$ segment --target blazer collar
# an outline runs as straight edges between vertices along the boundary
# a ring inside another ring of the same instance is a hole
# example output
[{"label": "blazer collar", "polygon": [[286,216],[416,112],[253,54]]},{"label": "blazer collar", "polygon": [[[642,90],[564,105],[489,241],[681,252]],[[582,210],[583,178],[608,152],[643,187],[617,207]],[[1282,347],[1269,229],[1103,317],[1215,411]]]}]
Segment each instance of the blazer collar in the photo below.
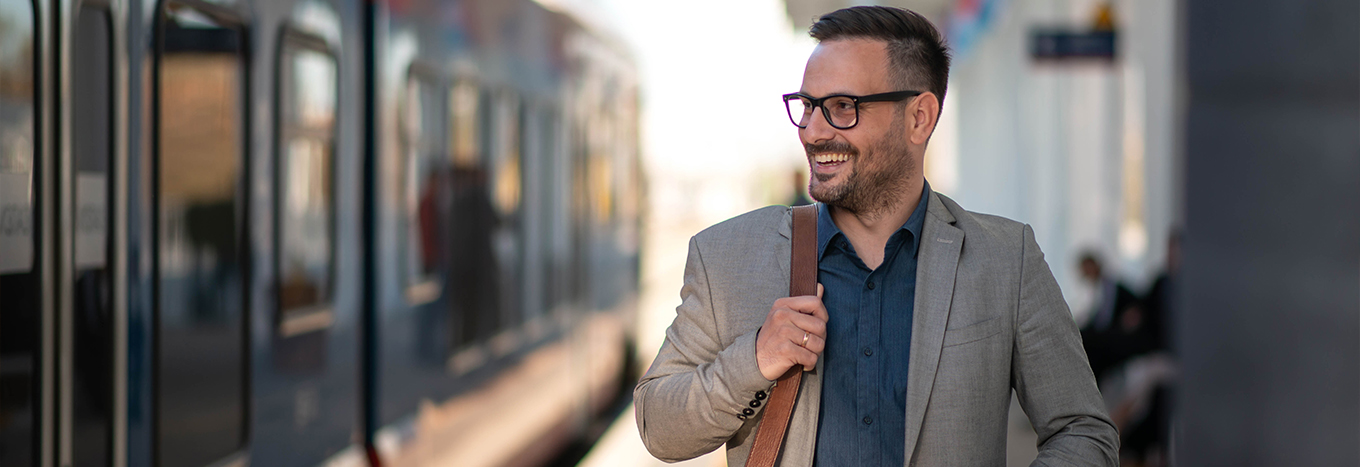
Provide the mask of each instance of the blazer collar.
[{"label": "blazer collar", "polygon": [[[929,201],[927,204],[927,219],[934,216],[938,221],[953,225],[956,221],[955,218],[943,204],[940,195],[931,189],[927,180],[925,187],[929,197]],[[791,239],[792,207],[789,207],[785,212],[783,222],[779,224],[778,232],[782,237]],[[818,202],[819,216],[821,215],[820,210],[826,209],[822,203]],[[922,239],[926,235],[923,232]]]}]

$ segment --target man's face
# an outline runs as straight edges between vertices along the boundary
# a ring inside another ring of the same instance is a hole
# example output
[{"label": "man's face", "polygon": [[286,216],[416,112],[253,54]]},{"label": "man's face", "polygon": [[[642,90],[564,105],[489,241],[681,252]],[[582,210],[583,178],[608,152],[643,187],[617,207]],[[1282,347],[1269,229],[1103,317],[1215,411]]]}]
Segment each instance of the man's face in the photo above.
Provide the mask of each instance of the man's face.
[{"label": "man's face", "polygon": [[[848,130],[835,129],[826,121],[821,109],[817,109],[806,127],[798,131],[805,148],[811,172],[809,191],[813,199],[860,214],[874,214],[902,197],[916,168],[908,140],[906,114],[901,103],[891,102],[860,103],[858,123]],[[837,94],[861,96],[885,92],[900,91],[889,77],[889,61],[884,42],[859,39],[823,41],[814,50],[806,66],[801,92],[816,98]]]}]

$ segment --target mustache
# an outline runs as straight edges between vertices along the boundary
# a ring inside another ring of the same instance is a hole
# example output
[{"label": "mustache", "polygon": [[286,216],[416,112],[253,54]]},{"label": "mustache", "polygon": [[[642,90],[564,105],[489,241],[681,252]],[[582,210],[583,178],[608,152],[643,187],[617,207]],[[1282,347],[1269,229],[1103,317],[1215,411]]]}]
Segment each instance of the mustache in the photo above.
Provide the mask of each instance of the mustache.
[{"label": "mustache", "polygon": [[804,143],[806,155],[810,158],[820,154],[846,154],[852,156],[858,156],[859,152],[854,146],[844,142],[833,141],[833,142],[822,143],[818,144]]}]

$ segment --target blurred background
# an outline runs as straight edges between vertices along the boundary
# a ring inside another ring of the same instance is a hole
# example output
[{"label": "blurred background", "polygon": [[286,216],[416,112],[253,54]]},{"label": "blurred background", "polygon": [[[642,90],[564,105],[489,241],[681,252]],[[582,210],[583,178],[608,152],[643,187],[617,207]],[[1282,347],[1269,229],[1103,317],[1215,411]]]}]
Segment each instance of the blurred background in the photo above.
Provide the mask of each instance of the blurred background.
[{"label": "blurred background", "polygon": [[[924,166],[931,187],[972,210],[1030,223],[1073,314],[1130,466],[1360,466],[1360,3],[1350,0],[692,0],[0,0],[0,466],[661,466],[640,443],[630,390],[656,353],[675,314],[689,237],[710,225],[761,206],[793,203],[806,193],[807,162],[779,95],[797,90],[813,42],[806,29],[820,14],[855,5],[889,5],[921,12],[943,32],[954,56],[947,99]],[[1020,405],[1012,403],[1007,465],[1029,465],[1038,441]],[[680,465],[725,466],[722,450]]]}]

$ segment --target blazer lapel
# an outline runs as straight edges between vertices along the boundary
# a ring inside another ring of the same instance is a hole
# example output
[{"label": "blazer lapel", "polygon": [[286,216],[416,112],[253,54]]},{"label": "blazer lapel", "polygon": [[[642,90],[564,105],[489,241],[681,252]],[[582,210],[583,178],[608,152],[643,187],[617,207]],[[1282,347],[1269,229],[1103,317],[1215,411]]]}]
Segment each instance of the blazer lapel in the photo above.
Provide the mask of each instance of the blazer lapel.
[{"label": "blazer lapel", "polygon": [[940,197],[932,190],[919,249],[913,323],[909,361],[905,422],[906,433],[905,446],[907,463],[913,457],[937,371],[955,283],[957,267],[965,233],[953,225],[956,220],[944,205]]},{"label": "blazer lapel", "polygon": [[[792,208],[788,208],[785,213],[777,231],[786,241],[789,241],[791,247],[792,229]],[[781,275],[786,285],[791,275],[791,266],[789,258],[791,258],[791,248],[785,247],[783,252],[785,255],[781,260],[776,262],[780,265]]]}]

